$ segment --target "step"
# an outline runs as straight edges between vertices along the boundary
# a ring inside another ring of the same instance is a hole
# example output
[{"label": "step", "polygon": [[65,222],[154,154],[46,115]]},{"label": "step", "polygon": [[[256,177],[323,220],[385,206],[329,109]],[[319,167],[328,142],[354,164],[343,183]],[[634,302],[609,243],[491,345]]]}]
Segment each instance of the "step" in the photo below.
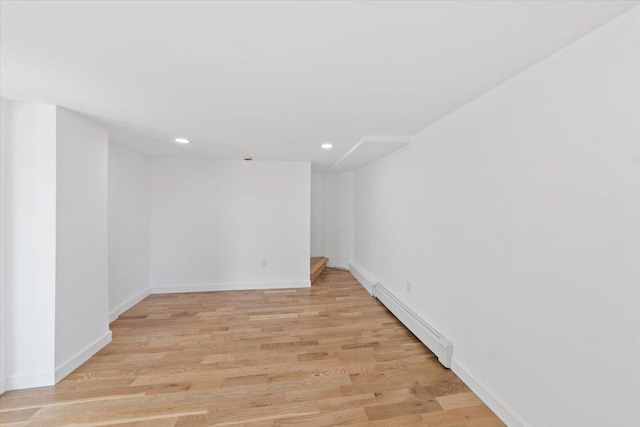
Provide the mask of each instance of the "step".
[{"label": "step", "polygon": [[311,257],[310,264],[310,279],[312,283],[324,270],[328,261],[328,258],[322,257]]}]

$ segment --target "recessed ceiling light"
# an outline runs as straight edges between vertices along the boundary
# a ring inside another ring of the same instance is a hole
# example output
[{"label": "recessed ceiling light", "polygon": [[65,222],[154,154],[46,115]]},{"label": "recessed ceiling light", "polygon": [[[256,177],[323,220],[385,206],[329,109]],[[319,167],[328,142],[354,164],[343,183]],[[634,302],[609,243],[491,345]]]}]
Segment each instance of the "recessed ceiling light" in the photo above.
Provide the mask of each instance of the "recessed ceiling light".
[{"label": "recessed ceiling light", "polygon": [[180,138],[175,138],[175,142],[182,144],[188,144],[190,141],[188,139],[179,137]]},{"label": "recessed ceiling light", "polygon": [[333,146],[331,143],[323,143],[321,146],[322,149],[328,150],[334,147]]}]

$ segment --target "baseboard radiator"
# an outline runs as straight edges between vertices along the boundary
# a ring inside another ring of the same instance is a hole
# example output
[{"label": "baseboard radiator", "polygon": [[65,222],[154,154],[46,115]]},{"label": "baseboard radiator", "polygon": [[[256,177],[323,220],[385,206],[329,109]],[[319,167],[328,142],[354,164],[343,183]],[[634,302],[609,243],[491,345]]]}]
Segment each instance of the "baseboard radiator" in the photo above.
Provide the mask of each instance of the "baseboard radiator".
[{"label": "baseboard radiator", "polygon": [[376,281],[373,286],[373,296],[379,300],[397,318],[423,343],[438,357],[439,362],[447,368],[451,368],[451,361],[453,350],[453,344],[427,323],[419,316],[399,300],[382,285]]}]

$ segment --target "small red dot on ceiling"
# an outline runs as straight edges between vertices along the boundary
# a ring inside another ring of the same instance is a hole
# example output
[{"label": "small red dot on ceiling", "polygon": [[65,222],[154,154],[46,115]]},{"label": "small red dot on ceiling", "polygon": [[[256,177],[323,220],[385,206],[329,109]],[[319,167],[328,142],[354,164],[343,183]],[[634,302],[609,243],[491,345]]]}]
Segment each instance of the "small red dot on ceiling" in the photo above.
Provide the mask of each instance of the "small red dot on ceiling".
[{"label": "small red dot on ceiling", "polygon": [[246,161],[250,161],[254,159],[251,157],[245,157],[244,160]]}]

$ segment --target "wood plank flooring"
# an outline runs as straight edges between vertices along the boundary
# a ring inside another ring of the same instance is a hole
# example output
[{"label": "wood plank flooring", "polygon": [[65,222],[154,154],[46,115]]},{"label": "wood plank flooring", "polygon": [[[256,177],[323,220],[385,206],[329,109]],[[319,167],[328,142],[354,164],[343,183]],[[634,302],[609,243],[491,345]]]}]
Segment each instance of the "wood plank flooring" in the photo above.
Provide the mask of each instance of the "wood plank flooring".
[{"label": "wood plank flooring", "polygon": [[100,426],[104,425],[170,427],[195,426],[318,426],[341,425],[461,427],[491,427],[504,425],[451,371],[442,367],[431,353],[380,304],[369,296],[348,272],[326,269],[309,289],[242,291],[151,295],[112,323],[113,342],[56,386],[7,392],[0,397],[0,424],[8,426]]}]

